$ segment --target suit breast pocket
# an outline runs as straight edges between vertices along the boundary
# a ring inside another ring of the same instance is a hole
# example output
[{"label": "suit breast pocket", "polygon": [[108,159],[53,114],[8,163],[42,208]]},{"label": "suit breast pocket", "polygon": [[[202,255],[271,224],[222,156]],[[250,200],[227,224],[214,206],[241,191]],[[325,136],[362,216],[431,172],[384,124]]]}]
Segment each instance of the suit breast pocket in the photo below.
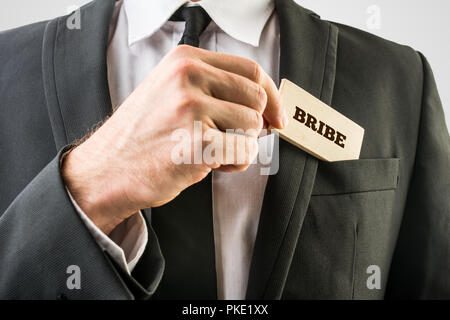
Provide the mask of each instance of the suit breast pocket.
[{"label": "suit breast pocket", "polygon": [[[297,298],[339,299],[344,298],[382,298],[384,291],[384,285],[380,291],[366,289],[367,266],[376,265],[387,272],[389,265],[393,238],[392,223],[396,189],[398,185],[400,160],[396,158],[388,159],[366,159],[328,163],[320,162],[318,168],[310,202],[300,235],[290,274],[292,286],[288,285],[286,289],[286,297]],[[383,284],[387,277],[386,273],[382,278]]]},{"label": "suit breast pocket", "polygon": [[367,159],[332,162],[322,162],[319,164],[315,182],[312,194],[313,196],[328,195],[334,195],[365,192],[391,190],[396,188],[398,183],[399,165],[401,159],[395,158],[387,159]]}]

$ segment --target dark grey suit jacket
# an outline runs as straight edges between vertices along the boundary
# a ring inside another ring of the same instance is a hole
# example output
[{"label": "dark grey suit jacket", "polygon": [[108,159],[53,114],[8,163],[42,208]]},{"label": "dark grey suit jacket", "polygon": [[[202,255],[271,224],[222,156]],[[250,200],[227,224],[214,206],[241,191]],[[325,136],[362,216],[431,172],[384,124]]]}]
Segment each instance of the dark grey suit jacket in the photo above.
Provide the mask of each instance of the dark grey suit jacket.
[{"label": "dark grey suit jacket", "polygon": [[[411,49],[346,26],[321,20],[316,14],[297,5],[291,0],[277,0],[276,4],[281,34],[280,77],[291,80],[365,128],[365,135],[360,160],[331,163],[321,162],[286,142],[280,140],[280,171],[270,178],[267,185],[251,267],[247,295],[248,299],[303,299],[450,298],[450,141],[441,104],[430,67],[422,55]],[[72,206],[61,179],[58,160],[64,147],[84,135],[96,124],[112,112],[106,72],[106,52],[109,26],[114,0],[97,0],[81,8],[81,29],[67,29],[65,17],[0,33],[0,298],[130,299],[135,298],[217,298],[210,194],[200,195],[196,184],[169,204],[145,216],[151,233],[145,253],[131,276],[127,276],[96,243]],[[81,290],[70,290],[66,285],[69,265],[78,265],[81,270]],[[378,265],[381,272],[381,289],[367,288],[367,267]]]}]

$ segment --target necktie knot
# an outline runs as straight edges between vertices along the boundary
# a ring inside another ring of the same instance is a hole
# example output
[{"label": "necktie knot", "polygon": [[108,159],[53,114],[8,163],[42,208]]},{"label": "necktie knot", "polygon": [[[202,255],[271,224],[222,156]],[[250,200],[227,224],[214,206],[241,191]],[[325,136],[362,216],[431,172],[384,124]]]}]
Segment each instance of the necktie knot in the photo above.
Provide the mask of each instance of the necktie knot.
[{"label": "necktie knot", "polygon": [[186,21],[184,32],[180,41],[178,44],[185,44],[197,47],[199,47],[199,39],[201,34],[207,27],[211,20],[208,14],[202,7],[198,6],[192,7],[182,7],[177,10],[172,16],[169,20],[174,21]]}]

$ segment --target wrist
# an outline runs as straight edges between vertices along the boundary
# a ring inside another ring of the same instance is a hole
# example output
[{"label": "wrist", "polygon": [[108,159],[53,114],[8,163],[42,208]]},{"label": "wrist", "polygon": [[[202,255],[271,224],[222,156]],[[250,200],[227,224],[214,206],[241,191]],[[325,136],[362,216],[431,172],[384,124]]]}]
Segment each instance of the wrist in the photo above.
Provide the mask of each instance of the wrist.
[{"label": "wrist", "polygon": [[117,184],[112,181],[108,181],[112,175],[110,174],[105,166],[97,166],[95,157],[91,159],[85,151],[82,145],[68,151],[61,159],[61,172],[64,182],[72,197],[77,204],[95,225],[107,235],[118,225],[124,220],[133,214],[136,210],[130,209],[128,210],[121,198],[120,192],[118,192]]}]

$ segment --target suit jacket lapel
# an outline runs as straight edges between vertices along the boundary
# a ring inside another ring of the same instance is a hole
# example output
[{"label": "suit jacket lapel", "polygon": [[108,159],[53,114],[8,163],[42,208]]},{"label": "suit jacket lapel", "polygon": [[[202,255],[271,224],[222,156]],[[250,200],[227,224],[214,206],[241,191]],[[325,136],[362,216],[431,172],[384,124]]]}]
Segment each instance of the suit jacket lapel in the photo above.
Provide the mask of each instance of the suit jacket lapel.
[{"label": "suit jacket lapel", "polygon": [[110,22],[114,7],[115,0],[98,0],[88,4],[80,9],[81,29],[68,29],[66,17],[58,18],[48,23],[44,36],[43,45],[43,66],[44,88],[46,96],[48,109],[57,149],[80,138],[112,112],[107,77],[106,54]]},{"label": "suit jacket lapel", "polygon": [[[279,153],[279,170],[276,175],[270,176],[267,184],[251,266],[247,292],[247,299],[277,299],[281,298],[291,262],[309,203],[317,169],[318,160],[283,140],[280,140]],[[327,22],[321,20],[316,14],[299,6],[291,0],[276,0],[275,4],[280,26],[280,79],[286,78],[292,81],[326,103],[331,104],[335,75],[338,29]]]}]

